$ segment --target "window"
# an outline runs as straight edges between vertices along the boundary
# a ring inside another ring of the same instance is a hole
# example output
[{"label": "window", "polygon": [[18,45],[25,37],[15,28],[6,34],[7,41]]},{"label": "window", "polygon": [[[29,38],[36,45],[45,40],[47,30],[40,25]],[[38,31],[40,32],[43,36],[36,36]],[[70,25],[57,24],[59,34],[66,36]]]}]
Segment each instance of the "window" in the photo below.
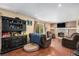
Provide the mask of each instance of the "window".
[{"label": "window", "polygon": [[36,33],[43,33],[43,25],[41,24],[37,24],[36,27]]}]

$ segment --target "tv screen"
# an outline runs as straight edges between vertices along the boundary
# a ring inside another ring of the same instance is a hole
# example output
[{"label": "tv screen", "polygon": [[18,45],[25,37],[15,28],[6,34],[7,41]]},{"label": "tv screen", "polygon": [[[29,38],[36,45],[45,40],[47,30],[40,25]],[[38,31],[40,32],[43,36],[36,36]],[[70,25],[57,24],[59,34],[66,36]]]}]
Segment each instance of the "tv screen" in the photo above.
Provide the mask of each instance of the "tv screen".
[{"label": "tv screen", "polygon": [[65,27],[65,23],[58,23],[57,26],[59,28],[64,28]]}]

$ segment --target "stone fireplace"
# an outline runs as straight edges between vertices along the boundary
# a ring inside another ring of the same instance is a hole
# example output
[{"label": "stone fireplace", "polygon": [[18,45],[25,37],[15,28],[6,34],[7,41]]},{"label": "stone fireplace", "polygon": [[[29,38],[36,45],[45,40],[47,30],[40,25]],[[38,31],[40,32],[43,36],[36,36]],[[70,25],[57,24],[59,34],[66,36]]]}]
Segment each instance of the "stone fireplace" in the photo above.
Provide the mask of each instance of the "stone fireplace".
[{"label": "stone fireplace", "polygon": [[68,33],[66,29],[57,29],[57,36],[59,37],[63,37],[68,35]]}]

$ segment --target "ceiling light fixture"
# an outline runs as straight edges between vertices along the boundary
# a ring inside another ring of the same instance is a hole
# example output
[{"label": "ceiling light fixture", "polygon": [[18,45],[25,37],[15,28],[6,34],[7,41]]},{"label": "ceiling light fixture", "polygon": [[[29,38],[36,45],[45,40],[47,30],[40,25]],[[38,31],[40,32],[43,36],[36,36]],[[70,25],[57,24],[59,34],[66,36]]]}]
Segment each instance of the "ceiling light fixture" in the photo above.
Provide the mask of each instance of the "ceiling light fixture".
[{"label": "ceiling light fixture", "polygon": [[63,4],[58,4],[58,7],[61,7],[62,5]]}]

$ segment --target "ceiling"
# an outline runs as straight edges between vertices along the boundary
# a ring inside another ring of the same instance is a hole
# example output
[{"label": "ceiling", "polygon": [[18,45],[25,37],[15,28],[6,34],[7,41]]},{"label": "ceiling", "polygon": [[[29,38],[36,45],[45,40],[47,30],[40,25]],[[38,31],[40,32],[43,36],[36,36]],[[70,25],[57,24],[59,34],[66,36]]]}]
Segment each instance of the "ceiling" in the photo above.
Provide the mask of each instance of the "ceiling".
[{"label": "ceiling", "polygon": [[55,23],[60,22],[64,22],[68,21],[77,20],[79,17],[79,4],[77,3],[72,4],[74,3],[62,3],[59,7],[58,5],[60,4],[56,3],[0,3],[0,8],[2,8],[13,11],[21,13],[26,15],[31,16],[35,18],[37,18],[44,21],[55,22]]}]

